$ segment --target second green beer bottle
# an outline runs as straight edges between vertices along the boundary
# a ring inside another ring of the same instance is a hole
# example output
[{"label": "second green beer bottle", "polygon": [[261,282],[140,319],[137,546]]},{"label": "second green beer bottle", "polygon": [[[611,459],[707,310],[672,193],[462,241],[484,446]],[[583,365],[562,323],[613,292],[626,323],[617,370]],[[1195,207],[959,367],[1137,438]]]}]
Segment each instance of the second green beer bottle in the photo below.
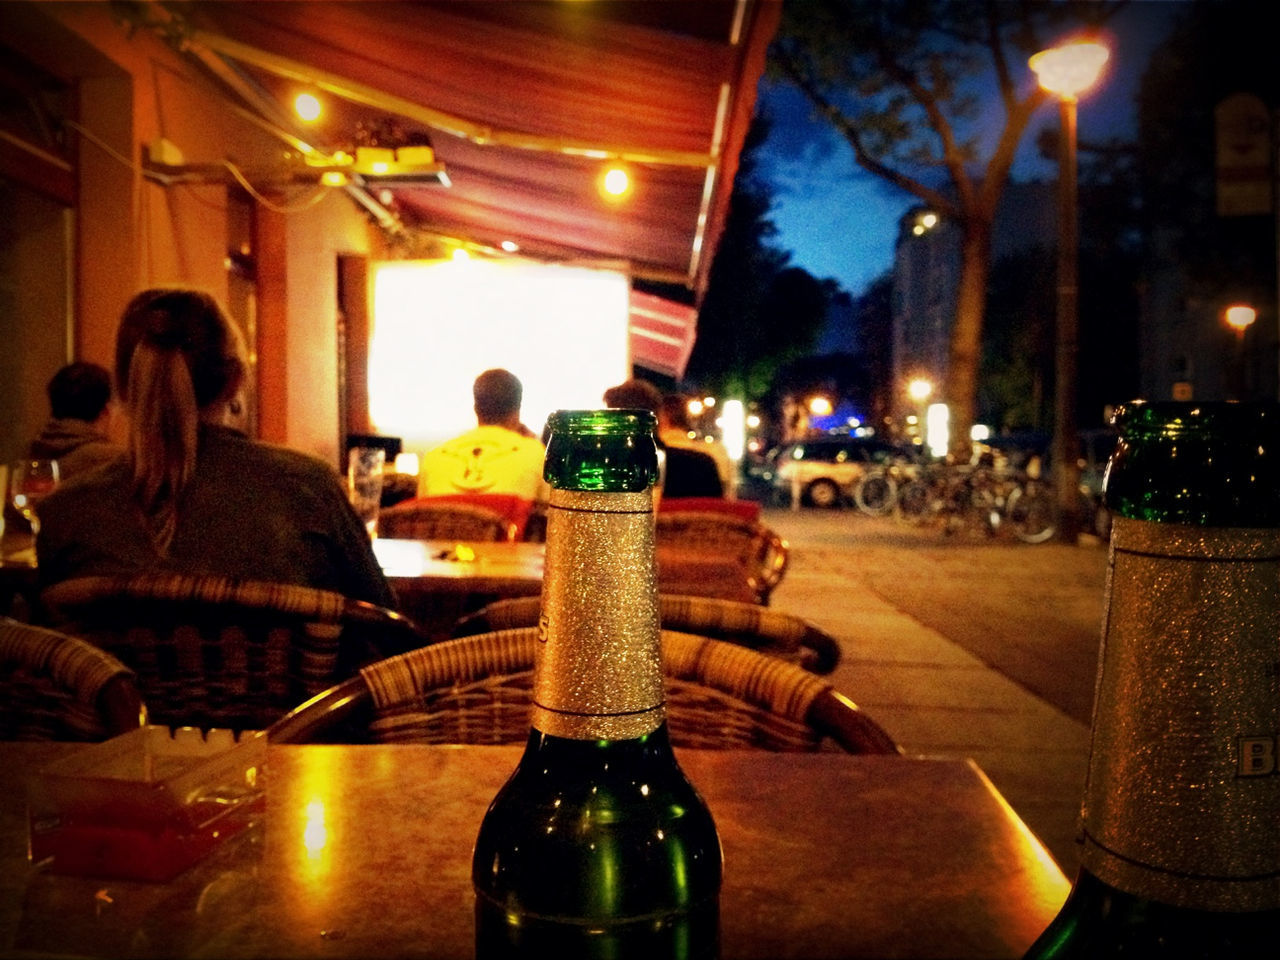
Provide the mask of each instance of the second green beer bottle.
[{"label": "second green beer bottle", "polygon": [[1088,776],[1082,812],[1083,840],[1080,872],[1064,908],[1025,955],[1030,960],[1133,958],[1160,960],[1273,960],[1280,952],[1280,404],[1160,403],[1127,405],[1115,418],[1121,435],[1104,480],[1105,500],[1114,517]]},{"label": "second green beer bottle", "polygon": [[553,413],[544,475],[551,487],[546,560],[530,734],[519,766],[494,799],[482,823],[473,854],[477,957],[647,958],[713,958],[718,956],[721,852],[712,816],[675,761],[666,724],[654,557],[653,486],[658,473],[651,412],[613,409]]}]

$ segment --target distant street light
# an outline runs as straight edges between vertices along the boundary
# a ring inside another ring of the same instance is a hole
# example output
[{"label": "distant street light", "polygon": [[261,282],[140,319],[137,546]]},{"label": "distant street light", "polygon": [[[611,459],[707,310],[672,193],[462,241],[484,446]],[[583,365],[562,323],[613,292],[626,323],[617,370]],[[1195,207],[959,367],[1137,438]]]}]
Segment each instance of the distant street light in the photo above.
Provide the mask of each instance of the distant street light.
[{"label": "distant street light", "polygon": [[1078,242],[1076,113],[1078,95],[1094,83],[1110,54],[1106,46],[1091,42],[1071,42],[1034,54],[1028,62],[1044,89],[1059,96],[1061,134],[1059,193],[1059,236],[1055,354],[1055,412],[1052,454],[1059,511],[1058,537],[1068,543],[1076,542],[1082,520],[1077,511],[1079,477],[1078,454],[1078,431],[1076,421],[1078,300],[1077,277]]},{"label": "distant street light", "polygon": [[937,226],[939,219],[938,215],[931,211],[925,211],[917,216],[916,221],[912,228],[913,235],[920,236]]},{"label": "distant street light", "polygon": [[1226,308],[1224,315],[1225,322],[1236,331],[1238,337],[1242,340],[1246,330],[1255,322],[1257,314],[1255,309],[1250,306],[1241,304],[1236,304]]},{"label": "distant street light", "polygon": [[818,395],[811,398],[808,403],[808,408],[810,413],[815,416],[825,416],[830,415],[833,411],[833,406],[830,400],[824,396]]},{"label": "distant street light", "polygon": [[921,377],[915,377],[907,383],[907,394],[914,404],[914,413],[907,418],[908,427],[915,425],[916,430],[908,430],[908,434],[915,433],[919,435],[918,443],[926,443],[928,439],[927,429],[920,425],[926,424],[927,402],[933,391],[933,383],[928,379]]},{"label": "distant street light", "polygon": [[932,392],[932,382],[921,378],[917,378],[910,381],[908,385],[908,395],[915,401],[920,402],[928,399]]},{"label": "distant street light", "polygon": [[1247,304],[1233,304],[1224,310],[1223,317],[1226,324],[1236,332],[1235,383],[1236,400],[1246,400],[1245,336],[1248,329],[1257,319],[1257,311]]}]

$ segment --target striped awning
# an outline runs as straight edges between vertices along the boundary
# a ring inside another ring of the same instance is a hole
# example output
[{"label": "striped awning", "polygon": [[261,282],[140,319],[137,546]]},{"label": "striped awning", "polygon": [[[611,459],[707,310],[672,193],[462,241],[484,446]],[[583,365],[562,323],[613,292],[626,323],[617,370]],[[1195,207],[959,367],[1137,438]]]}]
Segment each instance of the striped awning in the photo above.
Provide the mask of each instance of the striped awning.
[{"label": "striped awning", "polygon": [[630,294],[629,336],[632,363],[679,380],[683,377],[695,341],[697,314],[696,308],[633,289]]}]

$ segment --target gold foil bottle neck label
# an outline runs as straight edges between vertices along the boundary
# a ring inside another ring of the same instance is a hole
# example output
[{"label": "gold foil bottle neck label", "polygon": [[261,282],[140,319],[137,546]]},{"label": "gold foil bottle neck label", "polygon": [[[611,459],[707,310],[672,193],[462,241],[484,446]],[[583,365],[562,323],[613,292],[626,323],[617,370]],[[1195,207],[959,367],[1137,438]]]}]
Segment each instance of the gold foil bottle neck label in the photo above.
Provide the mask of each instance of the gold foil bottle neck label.
[{"label": "gold foil bottle neck label", "polygon": [[1135,895],[1184,907],[1223,911],[1253,911],[1280,908],[1280,770],[1275,760],[1280,734],[1280,531],[1272,529],[1210,528],[1116,518],[1113,526],[1089,768],[1083,808],[1083,866],[1105,882]]},{"label": "gold foil bottle neck label", "polygon": [[553,489],[548,510],[547,549],[534,688],[533,727],[547,734],[572,739],[632,739],[656,729],[665,720],[664,693],[654,559],[654,522],[652,493],[597,493]]}]

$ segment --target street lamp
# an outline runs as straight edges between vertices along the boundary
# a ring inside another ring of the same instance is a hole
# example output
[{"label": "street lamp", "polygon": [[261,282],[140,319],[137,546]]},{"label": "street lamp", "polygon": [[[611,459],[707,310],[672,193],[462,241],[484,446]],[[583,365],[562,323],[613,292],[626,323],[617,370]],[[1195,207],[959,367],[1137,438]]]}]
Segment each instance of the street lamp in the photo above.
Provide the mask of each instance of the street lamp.
[{"label": "street lamp", "polygon": [[1110,53],[1105,46],[1092,42],[1071,42],[1034,54],[1028,62],[1043,88],[1059,97],[1061,131],[1059,193],[1059,237],[1055,350],[1055,420],[1052,453],[1059,511],[1059,538],[1074,544],[1081,522],[1076,509],[1079,478],[1076,414],[1078,297],[1077,281],[1078,227],[1076,164],[1076,111],[1078,95],[1095,82]]},{"label": "street lamp", "polygon": [[1255,309],[1245,304],[1235,304],[1226,308],[1224,312],[1224,319],[1228,326],[1235,330],[1240,340],[1243,340],[1246,329],[1255,322],[1257,314]]},{"label": "street lamp", "polygon": [[938,215],[931,211],[924,211],[917,216],[916,221],[912,228],[913,235],[917,236],[921,236],[938,225],[939,219]]},{"label": "street lamp", "polygon": [[1256,320],[1257,313],[1254,308],[1246,304],[1234,304],[1224,309],[1223,316],[1225,323],[1235,331],[1237,340],[1235,361],[1236,399],[1244,401],[1246,392],[1245,337],[1247,330]]},{"label": "street lamp", "polygon": [[821,395],[816,395],[808,401],[808,408],[811,415],[818,416],[829,416],[833,411],[833,406],[829,398]]},{"label": "street lamp", "polygon": [[931,382],[922,378],[917,378],[910,381],[908,385],[908,395],[914,400],[920,403],[928,399],[932,392],[932,386]]},{"label": "street lamp", "polygon": [[921,445],[927,443],[928,437],[925,425],[926,421],[926,404],[933,391],[933,385],[931,381],[923,377],[915,377],[907,383],[907,394],[913,402],[913,416],[907,420],[909,424],[914,420]]}]

